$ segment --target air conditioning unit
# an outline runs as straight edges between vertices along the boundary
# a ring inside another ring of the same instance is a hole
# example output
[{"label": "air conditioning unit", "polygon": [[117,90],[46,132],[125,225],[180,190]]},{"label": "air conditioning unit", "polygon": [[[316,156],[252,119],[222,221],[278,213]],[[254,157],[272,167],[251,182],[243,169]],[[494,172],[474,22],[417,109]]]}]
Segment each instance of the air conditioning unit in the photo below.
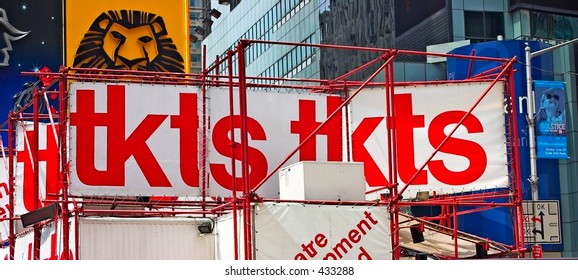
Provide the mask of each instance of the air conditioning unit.
[{"label": "air conditioning unit", "polygon": [[285,200],[321,200],[344,201],[365,201],[365,180],[363,163],[359,162],[329,162],[307,161],[302,161],[280,169],[279,172],[280,199]]}]

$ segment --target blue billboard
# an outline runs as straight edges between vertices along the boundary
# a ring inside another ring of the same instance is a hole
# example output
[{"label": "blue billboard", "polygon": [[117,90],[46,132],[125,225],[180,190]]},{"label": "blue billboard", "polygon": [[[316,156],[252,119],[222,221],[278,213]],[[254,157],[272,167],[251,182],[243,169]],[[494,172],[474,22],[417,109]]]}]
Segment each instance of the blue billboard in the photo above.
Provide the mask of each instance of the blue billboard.
[{"label": "blue billboard", "polygon": [[[551,46],[548,44],[536,41],[505,40],[507,41],[496,41],[467,45],[449,52],[454,54],[501,58],[515,58],[519,61],[514,66],[514,93],[517,106],[516,115],[521,174],[522,196],[524,200],[532,200],[532,192],[529,180],[530,174],[530,159],[528,125],[526,118],[527,93],[526,86],[525,52],[526,42],[533,52]],[[510,209],[496,209],[461,216],[459,221],[460,229],[473,234],[508,244],[514,244]],[[560,185],[558,160],[540,157],[537,161],[537,175],[539,179],[539,199],[544,200],[560,200]],[[457,80],[464,79],[483,72],[501,66],[500,62],[461,59],[457,58],[447,58],[447,77]],[[551,53],[546,53],[531,59],[532,70],[532,80],[553,80],[553,58]],[[562,244],[549,244],[543,246],[545,250],[562,250]]]}]

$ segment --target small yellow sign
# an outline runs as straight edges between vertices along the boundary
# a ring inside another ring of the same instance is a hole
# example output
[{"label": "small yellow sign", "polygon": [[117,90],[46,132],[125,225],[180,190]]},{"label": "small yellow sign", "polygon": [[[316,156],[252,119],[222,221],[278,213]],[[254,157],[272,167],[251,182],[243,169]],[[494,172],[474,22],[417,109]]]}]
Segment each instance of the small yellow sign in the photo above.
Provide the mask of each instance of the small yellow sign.
[{"label": "small yellow sign", "polygon": [[67,0],[65,17],[66,47],[66,66],[76,68],[93,68],[167,72],[188,73],[190,68],[189,41],[189,17],[188,0],[172,0],[168,1],[154,0]]}]

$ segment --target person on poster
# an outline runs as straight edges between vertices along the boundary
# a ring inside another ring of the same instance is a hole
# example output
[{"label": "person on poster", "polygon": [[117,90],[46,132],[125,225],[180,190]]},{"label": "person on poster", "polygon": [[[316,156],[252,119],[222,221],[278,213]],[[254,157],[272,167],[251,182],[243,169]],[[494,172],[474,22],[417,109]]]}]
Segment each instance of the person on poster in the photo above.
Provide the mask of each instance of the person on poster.
[{"label": "person on poster", "polygon": [[538,135],[560,136],[565,134],[565,127],[566,121],[563,98],[564,92],[562,88],[552,87],[544,90],[541,94],[536,120],[538,127]]}]

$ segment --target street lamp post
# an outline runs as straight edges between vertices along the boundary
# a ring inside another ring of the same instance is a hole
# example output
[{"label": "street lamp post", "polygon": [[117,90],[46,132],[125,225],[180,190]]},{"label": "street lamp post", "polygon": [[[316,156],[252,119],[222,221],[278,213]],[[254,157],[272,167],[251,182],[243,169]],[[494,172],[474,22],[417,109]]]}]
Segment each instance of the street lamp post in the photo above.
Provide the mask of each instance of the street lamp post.
[{"label": "street lamp post", "polygon": [[531,170],[530,181],[532,189],[532,200],[535,201],[539,200],[538,193],[538,180],[536,163],[537,159],[536,151],[534,114],[535,116],[534,92],[532,89],[531,62],[531,58],[533,58],[561,47],[578,42],[578,38],[572,40],[537,51],[531,52],[529,45],[526,42],[525,53],[526,72],[527,100],[527,118],[529,134],[530,164]]},{"label": "street lamp post", "polygon": [[[530,153],[530,171],[531,171],[529,180],[531,185],[532,197],[532,202],[535,202],[539,200],[538,186],[537,165],[536,143],[535,134],[535,100],[534,91],[532,90],[531,59],[564,46],[578,42],[578,38],[537,51],[533,52],[532,53],[528,43],[526,43],[525,52],[526,73],[527,101],[527,114],[526,116],[528,124],[529,147]],[[537,232],[534,230],[534,236],[536,241]],[[534,222],[535,227],[536,222]]]},{"label": "street lamp post", "polygon": [[527,114],[526,118],[528,123],[529,147],[530,157],[530,176],[529,180],[531,185],[532,197],[533,202],[538,200],[538,187],[537,164],[537,159],[535,143],[534,115],[535,115],[534,93],[532,89],[531,65],[530,62],[532,57],[532,53],[530,52],[530,48],[528,43],[526,43],[525,52],[526,67],[526,71],[527,103]]}]

